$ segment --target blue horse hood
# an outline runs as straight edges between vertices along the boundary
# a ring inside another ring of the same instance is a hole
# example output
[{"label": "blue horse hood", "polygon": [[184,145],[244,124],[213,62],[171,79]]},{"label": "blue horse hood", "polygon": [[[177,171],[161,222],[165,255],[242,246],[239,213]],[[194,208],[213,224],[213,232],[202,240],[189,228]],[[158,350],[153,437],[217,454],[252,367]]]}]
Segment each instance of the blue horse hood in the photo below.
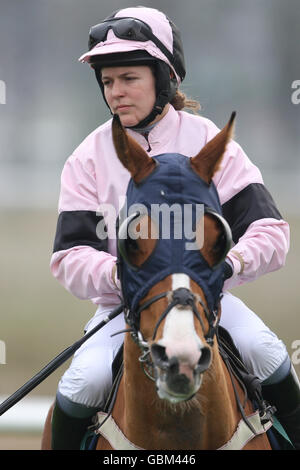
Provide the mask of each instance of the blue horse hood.
[{"label": "blue horse hood", "polygon": [[153,157],[157,164],[155,170],[143,181],[137,185],[131,178],[127,191],[127,200],[128,206],[132,202],[146,204],[160,204],[164,203],[171,204],[203,204],[212,208],[221,214],[221,207],[218,194],[216,189],[214,183],[208,184],[197,175],[190,165],[190,158],[180,154],[163,154]]},{"label": "blue horse hood", "polygon": [[[212,269],[202,255],[199,248],[191,248],[193,241],[191,231],[187,234],[186,227],[186,219],[181,215],[189,213],[189,224],[194,230],[199,216],[203,216],[206,207],[212,209],[217,213],[221,215],[221,206],[215,184],[208,184],[197,175],[191,167],[189,158],[180,154],[162,154],[154,158],[157,164],[153,172],[138,185],[131,179],[128,185],[126,196],[126,203],[120,213],[120,223],[136,211],[140,212],[146,210],[148,214],[155,218],[159,226],[159,239],[153,252],[147,260],[139,269],[135,270],[123,260],[119,253],[119,271],[125,303],[130,310],[135,311],[140,301],[147,293],[151,287],[169,275],[175,273],[185,273],[201,287],[205,295],[208,306],[212,310],[216,308],[223,285],[223,276],[224,262],[216,269]],[[166,224],[161,223],[161,208],[169,207],[170,221],[173,228],[169,232],[169,236],[164,236],[166,231]],[[203,209],[198,213],[198,208]]]}]

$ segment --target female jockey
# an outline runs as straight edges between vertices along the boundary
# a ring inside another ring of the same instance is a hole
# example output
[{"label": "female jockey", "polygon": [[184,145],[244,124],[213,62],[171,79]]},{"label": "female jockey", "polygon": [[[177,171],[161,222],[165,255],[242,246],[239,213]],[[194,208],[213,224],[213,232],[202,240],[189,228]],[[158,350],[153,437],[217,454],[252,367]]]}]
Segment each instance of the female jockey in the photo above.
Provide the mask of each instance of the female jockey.
[{"label": "female jockey", "polygon": [[[201,148],[218,133],[219,129],[208,119],[186,112],[182,108],[195,108],[196,102],[188,100],[178,88],[185,76],[183,49],[178,28],[161,12],[153,8],[137,7],[119,10],[90,31],[89,51],[80,58],[81,62],[87,62],[94,70],[105,101],[112,113],[117,113],[123,125],[139,144],[152,156],[164,153],[180,153],[189,157],[196,155]],[[229,331],[248,369],[262,381],[265,398],[275,405],[290,437],[296,447],[300,448],[300,388],[285,346],[269,328],[240,300],[226,291],[231,288],[255,279],[264,274],[278,269],[284,264],[289,244],[289,226],[282,218],[263,182],[261,173],[236,142],[230,141],[221,166],[214,177],[225,217],[230,224],[235,245],[227,257],[221,325]],[[109,204],[118,213],[131,176],[118,160],[113,144],[110,119],[89,135],[67,160],[62,173],[58,223],[51,265],[52,273],[68,290],[81,299],[91,299],[97,306],[97,311],[85,328],[90,330],[119,303],[120,287],[116,274],[116,241],[112,229],[115,221],[105,220],[108,229],[108,239],[97,238],[97,225],[105,221],[101,215],[102,208]],[[123,334],[111,337],[112,333],[124,329],[124,315],[119,315],[84,344],[76,353],[70,366],[59,383],[52,421],[52,449],[78,449],[84,432],[92,417],[103,405],[110,389],[112,380],[112,361],[123,341]]]}]

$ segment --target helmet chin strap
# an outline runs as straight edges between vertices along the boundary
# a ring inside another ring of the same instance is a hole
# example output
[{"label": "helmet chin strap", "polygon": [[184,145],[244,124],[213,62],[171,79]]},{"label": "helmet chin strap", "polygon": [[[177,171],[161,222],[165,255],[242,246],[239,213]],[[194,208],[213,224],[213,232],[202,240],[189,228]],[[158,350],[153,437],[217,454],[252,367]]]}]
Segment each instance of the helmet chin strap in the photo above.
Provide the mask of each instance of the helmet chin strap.
[{"label": "helmet chin strap", "polygon": [[126,126],[126,128],[131,129],[142,129],[147,127],[150,123],[154,121],[155,118],[163,112],[164,108],[169,101],[166,100],[166,96],[161,96],[162,92],[158,98],[157,98],[153,108],[149,115],[145,117],[145,118],[135,125],[131,126]]}]

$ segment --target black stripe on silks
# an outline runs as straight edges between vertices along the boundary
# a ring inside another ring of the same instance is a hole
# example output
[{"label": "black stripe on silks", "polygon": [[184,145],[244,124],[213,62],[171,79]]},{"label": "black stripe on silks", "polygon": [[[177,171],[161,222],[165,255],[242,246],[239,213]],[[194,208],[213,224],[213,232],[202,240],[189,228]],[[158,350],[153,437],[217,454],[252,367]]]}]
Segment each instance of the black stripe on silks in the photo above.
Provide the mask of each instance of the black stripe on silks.
[{"label": "black stripe on silks", "polygon": [[100,229],[97,234],[97,226],[101,220],[103,224],[103,216],[92,211],[77,210],[79,211],[67,211],[61,212],[58,219],[53,251],[55,252],[69,249],[76,246],[83,245],[92,247],[99,251],[103,251],[108,252],[108,240],[104,236],[100,238]]},{"label": "black stripe on silks", "polygon": [[259,183],[252,183],[239,192],[222,206],[223,215],[231,227],[234,244],[237,243],[239,239],[246,231],[250,224],[257,220],[265,218],[273,218],[278,220],[283,219],[271,195],[264,185]]}]

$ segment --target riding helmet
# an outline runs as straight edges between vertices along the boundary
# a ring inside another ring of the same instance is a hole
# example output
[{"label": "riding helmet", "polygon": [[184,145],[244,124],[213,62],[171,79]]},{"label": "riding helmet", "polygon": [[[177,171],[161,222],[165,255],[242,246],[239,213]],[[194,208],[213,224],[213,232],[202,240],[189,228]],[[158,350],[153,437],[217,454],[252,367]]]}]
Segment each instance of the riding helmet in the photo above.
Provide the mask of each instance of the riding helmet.
[{"label": "riding helmet", "polygon": [[96,77],[106,104],[103,84],[101,78],[101,68],[105,66],[138,65],[148,65],[152,67],[156,81],[156,101],[152,110],[148,116],[137,124],[133,128],[144,128],[162,112],[166,104],[170,102],[174,96],[178,87],[186,75],[183,48],[179,30],[175,24],[163,13],[156,9],[144,7],[134,7],[119,10],[113,13],[100,23],[92,27],[89,34],[89,51],[80,57],[79,61],[89,63],[95,71]]}]

